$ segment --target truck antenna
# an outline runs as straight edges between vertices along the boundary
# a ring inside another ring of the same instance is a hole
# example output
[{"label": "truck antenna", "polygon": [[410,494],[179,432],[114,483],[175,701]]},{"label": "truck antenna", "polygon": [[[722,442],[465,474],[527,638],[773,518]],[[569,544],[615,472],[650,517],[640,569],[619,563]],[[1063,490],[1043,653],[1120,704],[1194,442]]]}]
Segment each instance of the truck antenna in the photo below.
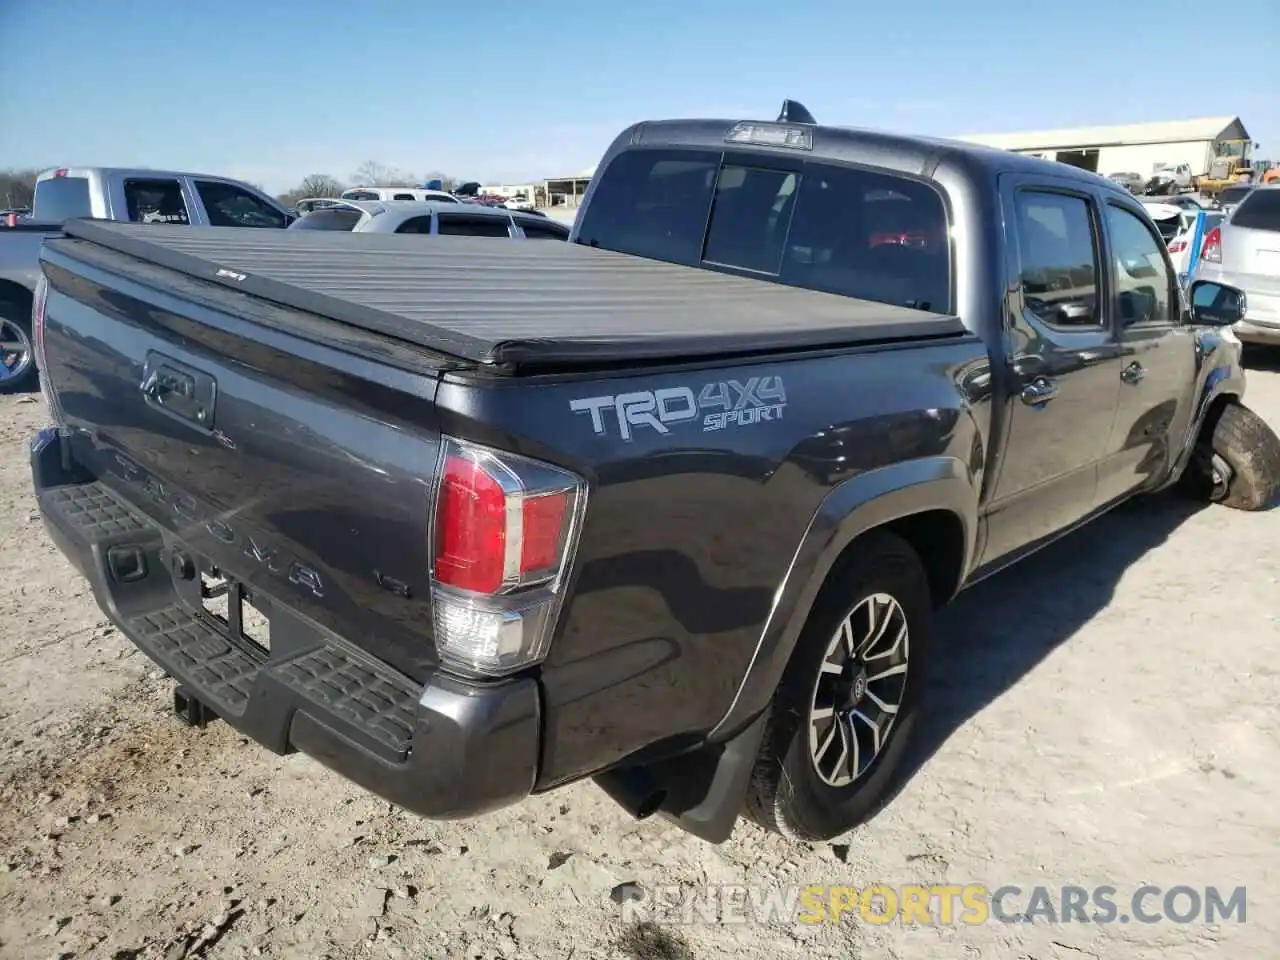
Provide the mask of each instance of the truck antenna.
[{"label": "truck antenna", "polygon": [[790,122],[816,125],[817,121],[804,105],[797,101],[789,99],[784,99],[778,118],[778,122]]}]

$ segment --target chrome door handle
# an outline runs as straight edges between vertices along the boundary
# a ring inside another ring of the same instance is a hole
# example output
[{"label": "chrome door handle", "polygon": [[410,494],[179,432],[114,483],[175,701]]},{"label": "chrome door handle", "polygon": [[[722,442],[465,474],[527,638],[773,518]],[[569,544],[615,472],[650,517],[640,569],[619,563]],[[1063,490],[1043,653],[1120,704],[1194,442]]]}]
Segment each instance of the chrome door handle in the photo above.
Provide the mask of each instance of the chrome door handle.
[{"label": "chrome door handle", "polygon": [[1145,376],[1145,370],[1140,363],[1134,361],[1124,368],[1121,372],[1121,379],[1125,384],[1135,385],[1141,382]]},{"label": "chrome door handle", "polygon": [[1047,402],[1055,398],[1059,393],[1057,384],[1045,377],[1037,377],[1023,388],[1020,394],[1020,399],[1027,405],[1036,406]]}]

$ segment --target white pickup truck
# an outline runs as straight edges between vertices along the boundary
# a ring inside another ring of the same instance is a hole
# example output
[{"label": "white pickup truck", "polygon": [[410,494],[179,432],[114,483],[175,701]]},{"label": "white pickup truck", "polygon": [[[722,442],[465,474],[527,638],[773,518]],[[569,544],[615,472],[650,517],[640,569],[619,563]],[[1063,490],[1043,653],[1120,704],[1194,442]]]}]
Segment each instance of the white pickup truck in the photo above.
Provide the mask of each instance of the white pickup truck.
[{"label": "white pickup truck", "polygon": [[297,214],[248,184],[212,175],[143,169],[88,167],[69,167],[47,170],[37,178],[31,216],[11,226],[0,224],[0,393],[17,392],[33,388],[38,375],[29,337],[33,292],[40,273],[38,257],[44,238],[59,233],[63,222],[74,217],[154,223],[271,228],[286,228]]}]

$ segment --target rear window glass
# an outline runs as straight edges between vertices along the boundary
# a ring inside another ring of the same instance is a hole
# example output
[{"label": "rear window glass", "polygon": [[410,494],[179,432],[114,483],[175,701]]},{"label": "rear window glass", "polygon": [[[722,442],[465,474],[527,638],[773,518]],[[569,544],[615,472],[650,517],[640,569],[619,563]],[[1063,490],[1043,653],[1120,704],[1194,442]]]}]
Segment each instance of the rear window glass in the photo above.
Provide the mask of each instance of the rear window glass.
[{"label": "rear window glass", "polygon": [[789,170],[771,166],[768,156],[756,163],[722,162],[720,153],[637,150],[622,153],[611,163],[584,214],[578,242],[665,261],[728,267],[779,282],[848,296],[937,311],[950,309],[950,259],[946,215],[940,195],[928,185],[894,175],[813,162]]},{"label": "rear window glass", "polygon": [[1175,216],[1163,218],[1153,218],[1153,221],[1162,239],[1167,242],[1172,240],[1181,232],[1181,217]]},{"label": "rear window glass", "polygon": [[1251,192],[1235,211],[1231,219],[1231,225],[1252,229],[1280,232],[1280,189],[1259,189]]},{"label": "rear window glass", "polygon": [[360,211],[348,209],[319,209],[302,217],[294,222],[289,229],[304,230],[352,231],[363,216]]},{"label": "rear window glass", "polygon": [[510,238],[508,220],[504,217],[476,217],[442,214],[438,218],[437,233],[443,235]]},{"label": "rear window glass", "polygon": [[81,177],[56,177],[36,182],[33,205],[33,220],[58,221],[81,217],[88,217],[92,215],[88,179]]},{"label": "rear window glass", "polygon": [[1236,187],[1223,190],[1219,195],[1218,200],[1221,205],[1231,205],[1240,203],[1243,198],[1252,192],[1253,187]]},{"label": "rear window glass", "polygon": [[415,195],[407,193],[397,193],[393,195],[393,200],[416,200],[417,198]]},{"label": "rear window glass", "polygon": [[379,194],[375,192],[366,190],[353,190],[342,193],[342,199],[353,200],[375,201],[380,199]]}]

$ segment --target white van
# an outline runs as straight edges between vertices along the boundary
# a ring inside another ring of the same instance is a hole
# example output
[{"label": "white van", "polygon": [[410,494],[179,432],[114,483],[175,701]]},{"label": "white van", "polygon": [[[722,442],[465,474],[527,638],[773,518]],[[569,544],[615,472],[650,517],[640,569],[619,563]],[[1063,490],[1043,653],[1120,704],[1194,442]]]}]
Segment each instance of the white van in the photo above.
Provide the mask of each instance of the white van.
[{"label": "white van", "polygon": [[420,188],[363,186],[349,189],[341,193],[341,199],[360,201],[376,201],[409,200],[441,202],[459,202],[456,197],[444,191]]}]

